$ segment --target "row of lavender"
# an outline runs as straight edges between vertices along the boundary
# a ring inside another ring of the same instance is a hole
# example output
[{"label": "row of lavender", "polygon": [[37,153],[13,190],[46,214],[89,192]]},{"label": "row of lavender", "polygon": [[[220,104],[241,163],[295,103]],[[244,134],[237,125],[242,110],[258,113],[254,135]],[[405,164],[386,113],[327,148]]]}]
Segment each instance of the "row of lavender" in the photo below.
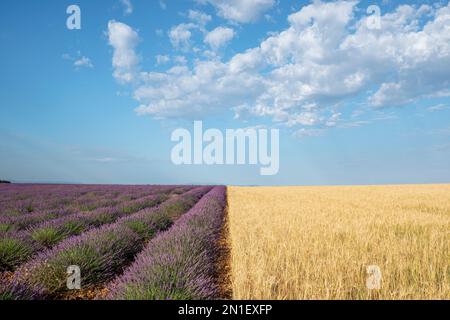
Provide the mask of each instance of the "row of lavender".
[{"label": "row of lavender", "polygon": [[[20,221],[22,227],[25,223],[28,225],[26,229],[15,230],[14,228],[0,235],[0,271],[12,271],[19,265],[25,262],[36,253],[48,248],[52,247],[63,240],[109,223],[113,223],[119,218],[156,205],[164,201],[169,197],[165,194],[159,195],[151,195],[144,198],[121,204],[117,206],[98,209],[88,214],[84,212],[67,214],[55,219],[50,219],[45,215],[33,215]],[[15,225],[9,224],[10,227]]]},{"label": "row of lavender", "polygon": [[91,212],[98,209],[99,210],[114,207],[119,207],[125,211],[133,211],[134,207],[146,202],[145,198],[150,195],[179,194],[188,190],[192,187],[183,186],[185,187],[177,186],[170,187],[156,186],[147,186],[143,190],[141,186],[136,190],[129,187],[124,188],[120,194],[120,200],[109,199],[107,203],[104,203],[100,198],[92,203],[96,204],[87,209],[79,208],[74,208],[73,204],[69,203],[67,206],[56,209],[31,212],[14,216],[4,215],[0,215],[0,234],[10,231],[17,231],[25,229],[42,222],[66,216],[70,214],[86,212]]},{"label": "row of lavender", "polygon": [[[0,216],[15,216],[40,211],[48,211],[61,209],[61,208],[85,211],[92,210],[101,206],[114,205],[120,202],[132,200],[145,196],[149,190],[149,186],[89,186],[77,185],[73,186],[57,185],[0,185]],[[163,192],[170,187],[164,186],[152,186],[151,189],[158,189]]]},{"label": "row of lavender", "polygon": [[134,200],[123,202],[116,206],[97,209],[91,212],[83,212],[61,211],[58,215],[39,212],[29,214],[16,217],[0,217],[0,272],[5,271],[12,271],[19,265],[25,262],[38,252],[52,247],[63,240],[82,233],[91,229],[113,222],[122,217],[159,204],[168,198],[169,196],[179,194],[189,190],[193,187],[151,187],[147,186],[146,189],[147,196]]},{"label": "row of lavender", "polygon": [[138,256],[135,262],[125,271],[123,275],[117,278],[107,286],[109,293],[106,299],[123,300],[186,300],[215,299],[220,298],[220,289],[217,277],[220,270],[217,270],[220,252],[218,244],[224,220],[224,212],[226,204],[226,187],[216,187],[199,201],[191,210],[175,223],[170,230],[155,237]]},{"label": "row of lavender", "polygon": [[3,280],[0,284],[0,299],[58,298],[67,293],[66,282],[66,270],[69,265],[78,265],[82,271],[82,281],[84,289],[103,285],[121,273],[133,260],[134,256],[140,252],[147,242],[157,234],[167,230],[177,218],[197,203],[206,193],[210,191],[212,187],[196,187],[180,195],[174,194],[156,207],[148,208],[119,218],[116,222],[99,227],[63,241],[50,249],[44,250],[27,263],[20,266],[9,280]]},{"label": "row of lavender", "polygon": [[[124,201],[119,201],[112,198],[106,204],[101,198],[94,201],[95,205],[91,208],[86,209],[80,208],[74,208],[73,204],[56,209],[29,212],[29,213],[12,216],[8,215],[0,216],[0,232],[10,231],[10,229],[14,229],[18,230],[27,228],[33,224],[59,217],[65,215],[74,213],[95,211],[96,209],[112,207],[124,203]],[[131,195],[127,193],[120,194],[123,197],[127,196],[133,199],[125,202],[125,203],[128,202],[139,199],[152,194],[158,194],[158,190],[156,190],[152,189],[147,189],[145,194],[139,194],[139,197],[134,194]],[[169,191],[165,190],[162,193]]]}]

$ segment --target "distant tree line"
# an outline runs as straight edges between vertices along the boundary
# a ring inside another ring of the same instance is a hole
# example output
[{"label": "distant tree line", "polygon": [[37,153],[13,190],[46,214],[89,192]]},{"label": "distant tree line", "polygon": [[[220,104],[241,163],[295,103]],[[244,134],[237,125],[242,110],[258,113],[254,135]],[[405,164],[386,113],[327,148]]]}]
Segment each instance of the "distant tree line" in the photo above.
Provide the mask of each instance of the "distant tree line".
[{"label": "distant tree line", "polygon": [[12,182],[4,180],[0,180],[0,184],[9,184]]}]

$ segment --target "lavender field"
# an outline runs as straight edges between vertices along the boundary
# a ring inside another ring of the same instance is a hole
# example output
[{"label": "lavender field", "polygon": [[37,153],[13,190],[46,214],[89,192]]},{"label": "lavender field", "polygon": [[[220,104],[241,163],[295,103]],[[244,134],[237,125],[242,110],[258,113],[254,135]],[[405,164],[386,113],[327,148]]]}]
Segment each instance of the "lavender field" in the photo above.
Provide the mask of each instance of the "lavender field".
[{"label": "lavender field", "polygon": [[[63,299],[208,299],[221,298],[216,266],[220,258],[218,243],[223,225],[226,202],[226,187],[194,186],[148,186],[18,185],[0,185],[0,300]],[[73,290],[68,285],[68,270],[69,266],[78,266],[80,270],[81,289]]]}]

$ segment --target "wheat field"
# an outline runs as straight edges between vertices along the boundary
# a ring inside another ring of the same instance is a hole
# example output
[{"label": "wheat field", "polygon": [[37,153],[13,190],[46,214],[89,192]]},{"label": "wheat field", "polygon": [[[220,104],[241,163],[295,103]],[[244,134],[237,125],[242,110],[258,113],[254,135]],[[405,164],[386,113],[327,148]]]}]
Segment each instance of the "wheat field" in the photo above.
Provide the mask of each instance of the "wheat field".
[{"label": "wheat field", "polygon": [[[231,283],[234,299],[450,299],[450,185],[400,185],[392,186],[306,187],[228,187],[229,232]],[[381,288],[377,290],[368,290],[366,282],[368,277],[367,267],[373,265],[378,266],[381,273]]]}]

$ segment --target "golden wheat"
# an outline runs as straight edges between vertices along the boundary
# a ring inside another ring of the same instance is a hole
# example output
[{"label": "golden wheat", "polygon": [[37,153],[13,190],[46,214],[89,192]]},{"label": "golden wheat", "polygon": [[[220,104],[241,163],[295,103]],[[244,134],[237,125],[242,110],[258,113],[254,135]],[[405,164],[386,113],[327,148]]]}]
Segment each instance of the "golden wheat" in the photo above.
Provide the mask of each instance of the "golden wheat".
[{"label": "golden wheat", "polygon": [[[230,241],[231,249],[231,275],[233,298],[240,299],[450,299],[450,233],[450,185],[410,185],[406,186],[304,187],[228,187]],[[382,281],[380,290],[368,290],[366,286],[368,265],[376,265],[381,269]]]}]

